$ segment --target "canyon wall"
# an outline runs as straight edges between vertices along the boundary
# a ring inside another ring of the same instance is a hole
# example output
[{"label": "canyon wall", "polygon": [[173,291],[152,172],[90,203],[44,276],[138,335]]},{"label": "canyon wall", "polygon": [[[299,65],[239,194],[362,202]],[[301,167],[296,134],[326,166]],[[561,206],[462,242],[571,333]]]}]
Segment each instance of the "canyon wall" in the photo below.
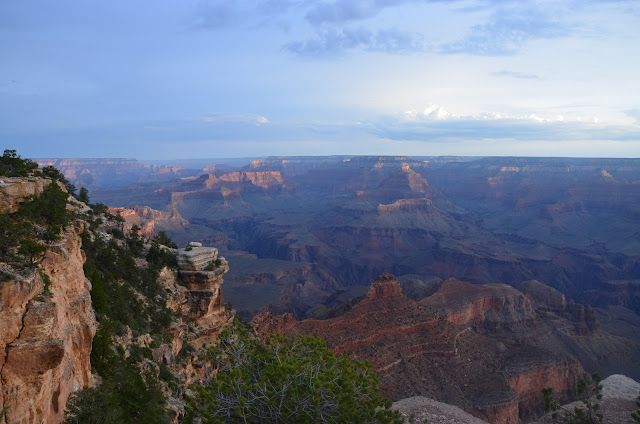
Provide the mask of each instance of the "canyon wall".
[{"label": "canyon wall", "polygon": [[[96,324],[90,297],[91,284],[85,277],[83,270],[84,254],[81,249],[80,234],[83,230],[83,221],[76,221],[64,229],[59,240],[50,243],[42,261],[37,266],[15,272],[4,265],[0,265],[13,276],[0,284],[0,409],[8,407],[5,419],[7,423],[58,423],[62,421],[66,402],[71,393],[83,387],[92,385],[90,358],[92,340],[96,330]],[[14,184],[20,189],[12,191],[10,196],[0,198],[0,211],[12,212],[25,194],[40,194],[50,180],[24,178]]]}]

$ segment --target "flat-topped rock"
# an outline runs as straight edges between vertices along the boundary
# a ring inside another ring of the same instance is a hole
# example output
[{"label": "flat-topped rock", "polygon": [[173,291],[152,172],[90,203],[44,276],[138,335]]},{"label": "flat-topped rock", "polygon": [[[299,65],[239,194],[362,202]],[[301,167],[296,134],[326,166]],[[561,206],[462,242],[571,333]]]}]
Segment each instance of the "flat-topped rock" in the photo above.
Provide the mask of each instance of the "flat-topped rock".
[{"label": "flat-topped rock", "polygon": [[214,247],[191,246],[191,242],[188,247],[184,249],[178,249],[177,254],[177,264],[180,271],[203,271],[211,263],[218,259],[218,249]]}]

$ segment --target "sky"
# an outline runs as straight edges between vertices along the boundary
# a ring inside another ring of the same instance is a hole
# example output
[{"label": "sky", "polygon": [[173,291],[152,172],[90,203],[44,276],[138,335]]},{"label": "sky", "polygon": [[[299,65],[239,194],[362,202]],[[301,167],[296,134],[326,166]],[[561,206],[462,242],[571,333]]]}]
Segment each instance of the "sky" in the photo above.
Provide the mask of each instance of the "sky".
[{"label": "sky", "polygon": [[16,149],[22,157],[132,157],[143,159],[254,157],[273,155],[467,155],[640,157],[640,0],[313,0],[188,0],[174,1],[0,0],[0,147]]}]

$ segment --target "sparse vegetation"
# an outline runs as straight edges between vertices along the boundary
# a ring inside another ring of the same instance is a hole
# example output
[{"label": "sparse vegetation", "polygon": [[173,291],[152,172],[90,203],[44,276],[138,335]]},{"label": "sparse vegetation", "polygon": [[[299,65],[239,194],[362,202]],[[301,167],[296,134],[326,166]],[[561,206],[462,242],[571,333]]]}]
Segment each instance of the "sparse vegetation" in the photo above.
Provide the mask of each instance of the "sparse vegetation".
[{"label": "sparse vegetation", "polygon": [[[134,249],[142,255],[143,241],[138,235],[136,239],[126,238],[120,241],[115,238],[108,241],[99,236],[92,237],[87,233],[83,233],[83,249],[88,257],[84,266],[85,274],[94,285],[91,292],[93,304],[99,319],[106,316],[116,324],[116,333],[121,333],[126,326],[130,327],[135,335],[148,333],[164,339],[170,337],[166,331],[173,318],[173,312],[166,307],[166,293],[157,280],[160,271],[167,263],[171,264],[175,259],[164,253],[159,253],[150,257],[149,266],[140,268],[136,265]],[[134,292],[139,292],[152,302],[143,302]]]},{"label": "sparse vegetation", "polygon": [[[0,261],[6,262],[18,268],[31,267],[37,264],[47,249],[45,242],[58,239],[63,227],[68,225],[73,217],[72,213],[66,209],[68,195],[53,181],[44,190],[40,196],[27,196],[14,213],[0,213]],[[23,175],[29,171],[34,171],[33,162],[21,159],[14,151],[6,151],[1,161],[2,172],[12,175]]]},{"label": "sparse vegetation", "polygon": [[78,200],[86,204],[89,204],[89,200],[88,191],[85,187],[81,187],[81,188],[77,197]]},{"label": "sparse vegetation", "polygon": [[640,394],[636,400],[636,405],[639,409],[635,411],[631,414],[632,417],[635,421],[640,422]]},{"label": "sparse vegetation", "polygon": [[[98,234],[83,233],[83,248],[87,256],[84,268],[85,274],[92,282],[92,302],[100,325],[93,341],[91,357],[92,368],[102,377],[102,382],[97,388],[85,389],[73,395],[67,406],[67,423],[91,422],[148,423],[165,423],[170,421],[165,407],[166,399],[161,390],[158,377],[175,389],[176,385],[167,364],[160,363],[157,377],[150,369],[141,372],[140,362],[153,359],[151,347],[159,347],[159,340],[170,341],[171,335],[168,329],[174,317],[174,313],[166,307],[166,293],[157,281],[158,275],[162,267],[175,265],[175,256],[154,242],[146,256],[148,266],[138,267],[135,258],[142,258],[145,246],[144,240],[135,229],[128,238],[121,233],[107,241]],[[128,326],[135,336],[150,333],[154,339],[150,348],[132,344],[128,358],[122,346],[114,346],[114,335],[123,333]]]},{"label": "sparse vegetation", "polygon": [[46,245],[31,239],[25,239],[22,243],[17,252],[24,257],[27,258],[30,264],[33,265],[40,260],[43,256],[47,249]]},{"label": "sparse vegetation", "polygon": [[47,273],[43,270],[39,270],[39,272],[44,284],[43,293],[43,295],[47,296],[51,296],[51,293],[50,288],[52,284],[52,281]]},{"label": "sparse vegetation", "polygon": [[599,384],[602,380],[598,373],[593,373],[589,381],[582,379],[579,380],[577,389],[578,393],[578,397],[582,404],[581,407],[576,407],[572,410],[562,407],[553,394],[553,388],[547,387],[542,389],[546,412],[552,412],[552,418],[557,422],[571,424],[597,424],[603,422],[603,416],[598,412],[600,406],[598,402],[602,397],[601,391],[603,386]]},{"label": "sparse vegetation", "polygon": [[73,216],[71,212],[66,209],[67,203],[68,193],[64,192],[56,183],[52,183],[48,185],[40,196],[28,196],[20,206],[19,215],[33,223],[46,227],[45,239],[55,240],[60,234],[62,227],[67,226]]},{"label": "sparse vegetation", "polygon": [[93,388],[86,388],[73,394],[67,404],[65,424],[88,423],[170,423],[165,407],[166,400],[160,389],[158,381],[151,372],[142,373],[137,364],[124,358],[124,352],[121,348],[114,351],[108,330],[108,324],[99,329],[94,340],[94,350],[98,351],[96,356],[92,351],[92,366],[95,360],[99,365],[98,373],[102,376],[101,384]]},{"label": "sparse vegetation", "polygon": [[171,240],[168,236],[165,231],[159,231],[154,240],[156,242],[159,244],[163,245],[170,248],[177,249],[178,247],[176,243]]}]

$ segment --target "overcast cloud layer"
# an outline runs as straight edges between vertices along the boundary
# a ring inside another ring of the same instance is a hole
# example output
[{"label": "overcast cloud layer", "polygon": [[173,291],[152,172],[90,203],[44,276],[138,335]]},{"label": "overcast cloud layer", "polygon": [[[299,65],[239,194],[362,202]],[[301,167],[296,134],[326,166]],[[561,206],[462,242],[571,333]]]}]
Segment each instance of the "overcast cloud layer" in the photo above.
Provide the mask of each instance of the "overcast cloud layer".
[{"label": "overcast cloud layer", "polygon": [[3,148],[15,148],[24,157],[136,157],[141,159],[340,154],[599,156],[640,157],[640,1],[608,0],[521,0],[347,0],[127,1],[106,2],[25,0],[0,2],[0,48],[4,57],[0,69],[0,140]]}]

